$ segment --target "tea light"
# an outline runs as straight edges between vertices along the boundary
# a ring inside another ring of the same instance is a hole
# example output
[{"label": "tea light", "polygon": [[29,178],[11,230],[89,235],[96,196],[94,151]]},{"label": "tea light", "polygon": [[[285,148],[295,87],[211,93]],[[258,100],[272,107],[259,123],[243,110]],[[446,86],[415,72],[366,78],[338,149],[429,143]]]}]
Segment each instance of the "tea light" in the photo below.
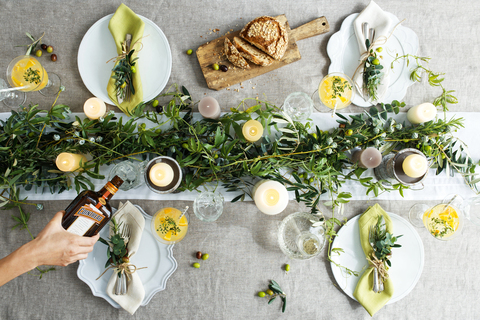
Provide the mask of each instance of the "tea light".
[{"label": "tea light", "polygon": [[84,112],[88,118],[92,120],[97,119],[105,115],[106,111],[106,105],[102,100],[95,97],[91,98],[89,98],[84,104]]},{"label": "tea light", "polygon": [[259,121],[255,120],[249,120],[243,125],[242,132],[246,140],[253,143],[257,141],[262,137],[263,133],[263,127],[261,123]]},{"label": "tea light", "polygon": [[274,215],[279,213],[283,211],[286,207],[288,203],[289,198],[288,193],[286,189],[283,185],[276,181],[267,180],[263,180],[256,184],[253,190],[253,197],[256,205],[259,210],[264,213],[270,215]]},{"label": "tea light", "polygon": [[382,157],[381,152],[374,148],[367,148],[363,150],[359,150],[354,153],[352,157],[352,161],[353,163],[357,163],[358,161],[358,166],[364,168],[375,168],[379,166],[382,160]]},{"label": "tea light", "polygon": [[216,99],[212,97],[208,96],[201,99],[198,105],[198,110],[200,113],[204,118],[217,119],[220,117],[221,111],[220,107]]},{"label": "tea light", "polygon": [[436,118],[437,110],[435,106],[431,103],[423,103],[421,104],[409,109],[407,113],[407,118],[409,122],[413,124],[417,124],[430,121]]},{"label": "tea light", "polygon": [[428,164],[426,159],[425,157],[418,154],[413,154],[406,157],[403,162],[402,167],[403,170],[406,175],[413,178],[417,178],[422,176],[426,173],[428,168]]},{"label": "tea light", "polygon": [[85,156],[80,154],[75,154],[63,152],[58,155],[56,159],[56,165],[58,169],[64,172],[71,172],[77,170],[80,166],[80,162],[85,163],[87,160]]},{"label": "tea light", "polygon": [[159,187],[164,187],[168,185],[173,181],[174,177],[174,173],[173,169],[170,165],[166,163],[160,162],[152,166],[149,172],[149,177],[151,182],[155,185]]}]

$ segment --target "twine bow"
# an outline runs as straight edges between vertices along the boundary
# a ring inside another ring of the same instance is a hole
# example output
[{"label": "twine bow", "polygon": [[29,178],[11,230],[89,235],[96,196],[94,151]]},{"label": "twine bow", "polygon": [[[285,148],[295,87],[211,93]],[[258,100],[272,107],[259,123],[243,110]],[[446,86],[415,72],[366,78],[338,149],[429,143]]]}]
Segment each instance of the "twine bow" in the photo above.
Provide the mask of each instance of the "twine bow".
[{"label": "twine bow", "polygon": [[143,43],[139,40],[141,40],[144,38],[149,36],[149,34],[138,39],[134,44],[130,46],[130,50],[127,51],[127,46],[126,41],[123,41],[121,47],[122,45],[122,53],[117,56],[110,59],[105,63],[108,63],[115,59],[115,62],[117,62],[125,58],[133,49],[136,44],[140,45],[140,47],[137,51],[137,53],[141,51],[143,48]]},{"label": "twine bow", "polygon": [[130,280],[130,275],[134,273],[138,270],[144,269],[149,267],[143,267],[139,268],[134,265],[135,264],[131,264],[128,262],[124,262],[124,263],[117,265],[112,264],[107,268],[104,271],[96,280],[100,279],[109,269],[116,269],[115,272],[118,273],[125,273],[126,275],[128,280]]},{"label": "twine bow", "polygon": [[383,282],[390,277],[389,276],[386,268],[384,262],[376,257],[374,252],[372,252],[372,258],[367,257],[367,261],[371,262],[370,263],[370,266],[377,269],[381,277],[382,282]]}]

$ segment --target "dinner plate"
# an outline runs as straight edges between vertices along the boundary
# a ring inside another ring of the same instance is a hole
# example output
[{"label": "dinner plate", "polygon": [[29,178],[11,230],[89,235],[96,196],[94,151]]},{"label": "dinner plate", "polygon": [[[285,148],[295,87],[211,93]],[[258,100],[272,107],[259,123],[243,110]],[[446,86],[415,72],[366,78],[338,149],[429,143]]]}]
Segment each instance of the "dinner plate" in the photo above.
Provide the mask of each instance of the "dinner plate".
[{"label": "dinner plate", "polygon": [[[339,31],[332,35],[327,45],[327,53],[331,61],[329,69],[329,73],[336,72],[341,72],[352,78],[359,64],[360,53],[354,29],[353,22],[359,13],[355,13],[348,16],[343,22]],[[384,66],[389,68],[397,53],[400,56],[407,54],[415,55],[419,47],[419,41],[417,35],[412,30],[401,25],[398,25],[391,36],[383,47],[382,55],[384,59]],[[389,70],[390,78],[390,83],[386,93],[381,100],[385,103],[389,103],[395,100],[401,101],[404,97],[408,87],[414,83],[409,77],[412,69],[416,66],[415,62],[412,58],[408,67],[405,59],[401,59],[394,63],[394,68]],[[365,107],[370,107],[372,103],[365,101],[357,92],[351,102],[358,106]],[[387,13],[395,26],[400,21],[397,17],[391,13]]]},{"label": "dinner plate", "polygon": [[[419,279],[423,270],[424,262],[424,249],[422,241],[414,227],[405,219],[393,213],[388,213],[393,223],[393,235],[404,235],[398,239],[397,243],[402,245],[402,247],[393,249],[391,261],[392,265],[388,273],[393,282],[394,288],[394,293],[388,304],[396,302],[402,299],[412,291]],[[352,270],[359,271],[361,276],[369,264],[367,261],[360,243],[359,222],[360,215],[349,220],[339,231],[332,245],[332,248],[342,248],[345,252],[338,255],[332,253],[332,260],[339,264]],[[350,297],[355,300],[353,294],[355,290],[359,277],[352,276],[348,275],[341,269],[332,262],[331,267],[334,276],[340,288]]]},{"label": "dinner plate", "polygon": [[[131,260],[138,267],[148,267],[145,269],[138,270],[137,272],[144,286],[145,292],[145,296],[141,306],[147,305],[156,293],[165,289],[167,280],[177,268],[177,263],[173,255],[173,245],[166,245],[161,243],[155,239],[150,227],[152,217],[148,214],[139,206],[135,205],[145,218],[145,226],[144,230],[138,251]],[[112,269],[108,270],[99,280],[96,280],[102,273],[105,269],[105,265],[107,257],[106,252],[107,248],[105,244],[97,242],[94,247],[93,251],[88,255],[87,259],[80,261],[77,271],[77,276],[90,287],[94,296],[103,298],[109,302],[114,308],[121,308],[118,304],[107,295],[106,290],[107,285],[113,271]],[[100,232],[101,237],[107,239],[109,235],[109,228],[105,227]]]},{"label": "dinner plate", "polygon": [[[116,46],[108,27],[109,22],[113,13],[102,18],[92,25],[83,38],[79,47],[77,60],[79,72],[83,82],[89,91],[95,96],[101,99],[106,103],[114,105],[108,95],[107,86],[115,61],[106,62],[117,56]],[[172,64],[172,59],[170,47],[166,37],[160,28],[152,21],[142,16],[138,15],[145,23],[144,38],[142,39],[143,47],[138,53],[139,58],[137,61],[142,83],[143,91],[143,100],[148,101],[153,99],[163,90],[167,83],[170,76]]]}]

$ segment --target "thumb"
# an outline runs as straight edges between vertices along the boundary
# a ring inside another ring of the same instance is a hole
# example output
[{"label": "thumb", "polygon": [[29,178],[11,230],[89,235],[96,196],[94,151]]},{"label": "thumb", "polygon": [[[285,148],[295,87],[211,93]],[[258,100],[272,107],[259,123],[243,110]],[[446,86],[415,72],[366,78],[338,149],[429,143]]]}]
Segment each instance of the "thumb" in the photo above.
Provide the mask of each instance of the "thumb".
[{"label": "thumb", "polygon": [[52,218],[51,222],[55,223],[56,224],[61,224],[63,216],[65,213],[66,212],[62,210],[62,211],[57,212],[53,218]]}]

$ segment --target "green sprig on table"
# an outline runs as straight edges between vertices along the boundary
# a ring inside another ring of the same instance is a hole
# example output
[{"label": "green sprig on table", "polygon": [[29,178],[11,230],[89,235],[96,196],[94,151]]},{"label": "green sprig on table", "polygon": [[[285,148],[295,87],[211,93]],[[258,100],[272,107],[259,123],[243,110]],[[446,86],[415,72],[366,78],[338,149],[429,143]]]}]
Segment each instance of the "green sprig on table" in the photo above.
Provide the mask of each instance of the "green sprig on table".
[{"label": "green sprig on table", "polygon": [[[282,312],[285,312],[286,306],[286,295],[281,288],[277,282],[273,280],[271,280],[269,286],[268,286],[271,292],[267,295],[263,291],[258,294],[259,297],[267,297],[268,299],[268,304],[270,304],[278,297],[280,297],[282,301]],[[269,291],[268,289],[267,292]]]},{"label": "green sprig on table", "polygon": [[377,55],[377,51],[370,47],[370,43],[369,39],[366,39],[366,47],[369,48],[368,55],[363,64],[363,87],[368,95],[373,101],[377,100],[377,90],[382,78],[384,73],[382,72],[383,66],[381,65]]},{"label": "green sprig on table", "polygon": [[373,245],[373,249],[375,257],[379,260],[391,267],[391,263],[390,258],[392,253],[391,250],[393,248],[398,248],[402,245],[394,243],[403,235],[395,236],[386,231],[385,223],[384,225],[383,221],[383,217],[384,216],[380,215],[375,225],[371,226],[369,233],[369,240]]}]

